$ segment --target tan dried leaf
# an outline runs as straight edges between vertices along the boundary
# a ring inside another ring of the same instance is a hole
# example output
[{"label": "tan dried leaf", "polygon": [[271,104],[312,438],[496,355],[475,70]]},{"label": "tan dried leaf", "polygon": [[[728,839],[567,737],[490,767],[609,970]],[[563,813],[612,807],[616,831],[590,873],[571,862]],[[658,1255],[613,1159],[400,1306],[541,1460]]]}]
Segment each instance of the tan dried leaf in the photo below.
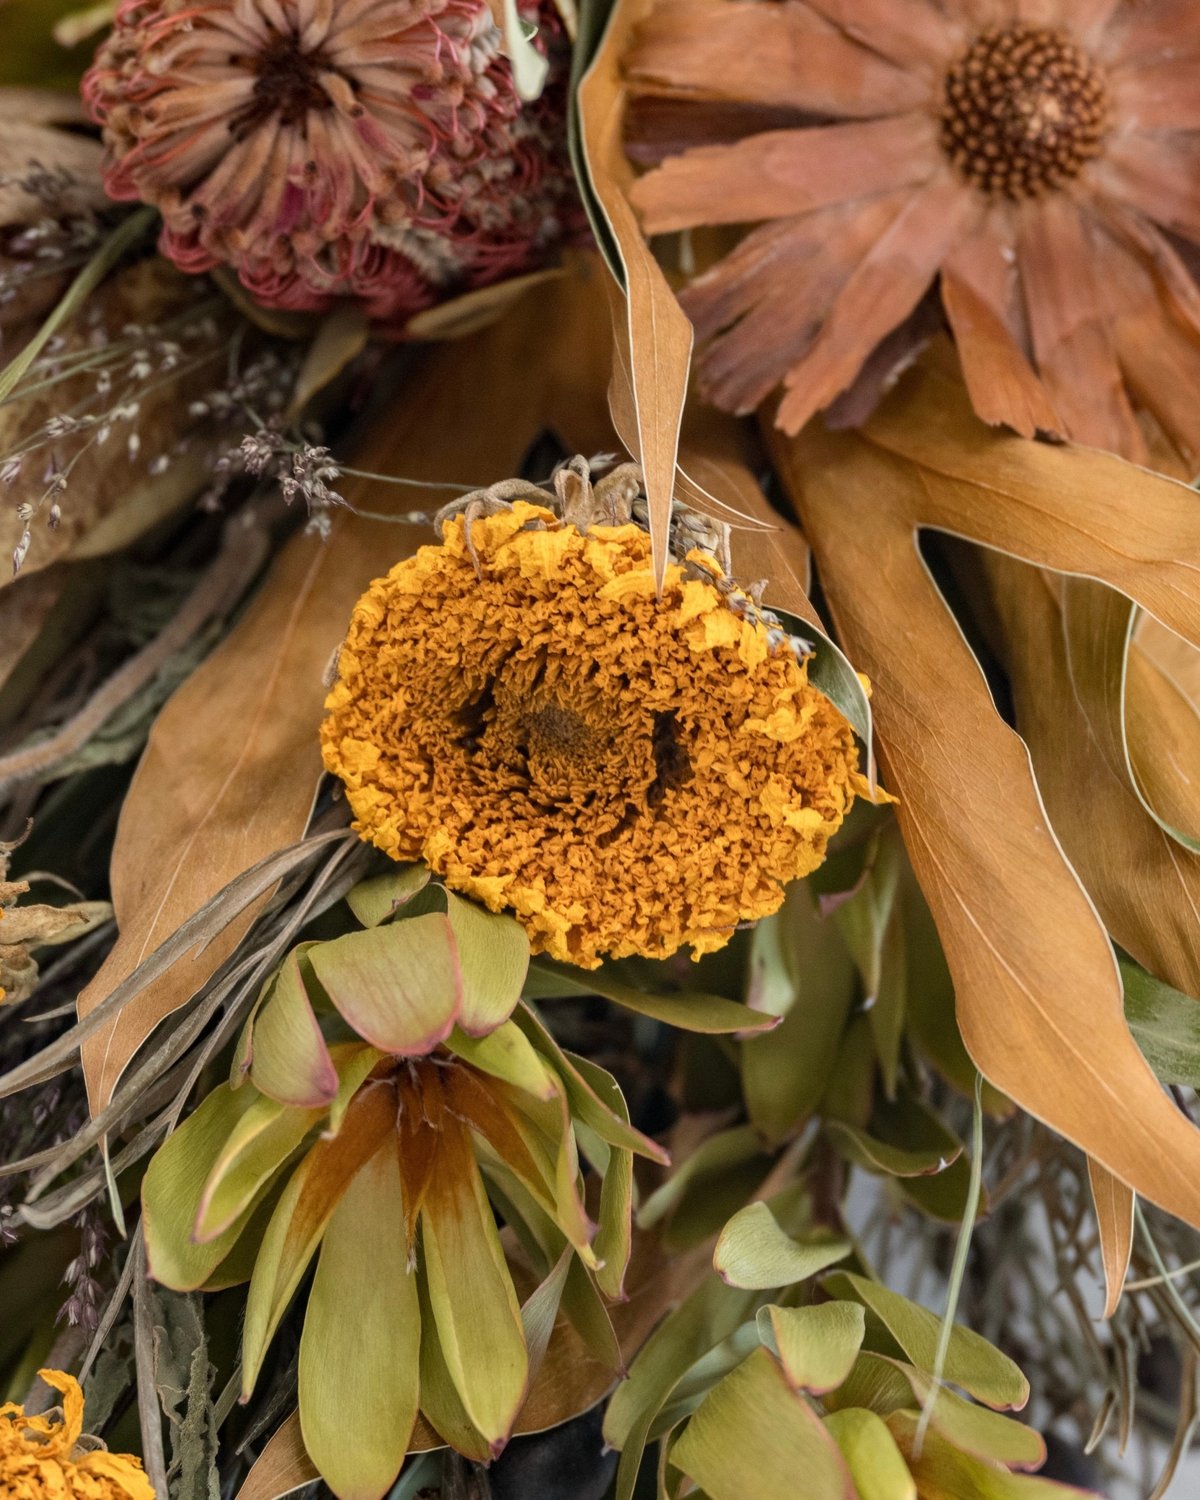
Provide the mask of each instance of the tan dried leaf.
[{"label": "tan dried leaf", "polygon": [[647,244],[627,194],[634,175],[624,150],[623,133],[626,99],[620,64],[635,24],[648,13],[652,0],[636,0],[615,8],[601,45],[579,87],[579,112],[590,184],[602,207],[625,270],[631,384],[649,514],[656,573],[661,583],[667,564],[668,527],[675,484],[680,428],[687,388],[693,337],[691,326]]},{"label": "tan dried leaf", "polygon": [[[301,838],[321,771],[317,737],[325,693],[322,673],[344,634],[353,604],[371,579],[429,536],[422,530],[339,514],[328,542],[298,535],[287,545],[239,627],[172,698],[158,718],[122,811],[112,862],[112,890],[121,936],[104,966],[79,999],[80,1016],[86,1015],[213,895],[263,857]],[[590,262],[478,335],[433,349],[358,456],[362,467],[378,472],[473,484],[511,473],[544,427],[585,452],[612,445],[602,398],[609,360],[606,315],[594,265]],[[259,900],[202,948],[186,954],[85,1043],[84,1064],[93,1111],[103,1107],[130,1058],[159,1021],[183,1004],[232,952],[262,904]],[[348,499],[374,511],[406,513],[416,506],[438,507],[445,493],[363,482],[345,485]]]},{"label": "tan dried leaf", "polygon": [[[977,664],[916,549],[919,528],[937,528],[1059,571],[1096,577],[1123,591],[1185,638],[1200,643],[1200,585],[1187,558],[1200,554],[1200,513],[1188,488],[1095,451],[1046,445],[990,432],[972,416],[961,386],[934,358],[914,372],[861,434],[831,433],[816,424],[794,441],[773,437],[782,472],[811,542],[844,645],[874,684],[882,760],[901,801],[898,814],[915,871],[934,912],[952,972],[963,1039],[982,1072],[1028,1111],[1076,1143],[1121,1181],[1192,1224],[1200,1224],[1200,1134],[1165,1096],[1124,1024],[1120,979],[1107,934],[1055,834],[1025,745],[997,714]],[[1076,802],[1094,823],[1096,808]]]}]

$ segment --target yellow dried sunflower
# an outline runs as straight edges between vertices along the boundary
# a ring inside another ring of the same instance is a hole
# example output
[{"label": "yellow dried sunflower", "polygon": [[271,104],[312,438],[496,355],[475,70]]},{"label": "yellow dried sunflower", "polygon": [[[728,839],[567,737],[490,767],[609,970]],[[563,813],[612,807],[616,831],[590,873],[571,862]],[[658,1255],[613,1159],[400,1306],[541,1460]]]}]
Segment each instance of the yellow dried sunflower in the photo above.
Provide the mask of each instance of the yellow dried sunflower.
[{"label": "yellow dried sunflower", "polygon": [[723,946],[737,925],[777,910],[787,883],[815,869],[858,792],[864,789],[851,728],[835,707],[812,686],[785,633],[730,603],[718,564],[698,551],[668,567],[661,600],[656,600],[649,535],[635,523],[578,529],[541,506],[520,502],[470,523],[461,515],[445,525],[442,545],[425,546],[371,586],[355,608],[322,732],[325,765],[345,782],[359,833],[398,860],[423,859],[452,887],[519,916],[536,950],[590,968],[604,955],[665,957],[686,943],[698,954]]},{"label": "yellow dried sunflower", "polygon": [[13,1402],[0,1406],[0,1496],[14,1500],[154,1500],[154,1491],[137,1457],[109,1453],[99,1441],[82,1437],[84,1401],[78,1381],[64,1372],[42,1369],[39,1377],[63,1396],[61,1408],[48,1414],[27,1416],[22,1407]]}]

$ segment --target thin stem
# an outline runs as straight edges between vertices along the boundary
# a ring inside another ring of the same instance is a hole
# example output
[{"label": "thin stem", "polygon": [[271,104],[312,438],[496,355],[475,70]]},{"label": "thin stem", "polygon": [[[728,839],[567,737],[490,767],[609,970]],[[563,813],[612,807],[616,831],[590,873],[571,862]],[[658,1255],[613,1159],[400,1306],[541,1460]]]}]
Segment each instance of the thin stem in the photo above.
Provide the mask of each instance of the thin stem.
[{"label": "thin stem", "polygon": [[157,215],[156,209],[144,207],[127,218],[112,232],[88,262],[38,331],[22,351],[10,363],[0,377],[0,402],[7,398],[54,335],[78,310],[130,248],[141,239]]},{"label": "thin stem", "polygon": [[931,1384],[923,1404],[914,1439],[914,1455],[919,1458],[938,1395],[943,1383],[943,1376],[962,1286],[964,1281],[968,1253],[981,1198],[983,1146],[982,1075],[977,1072],[975,1080],[972,1131],[971,1171],[966,1204],[956,1244],[947,1292],[947,1298],[934,1359]]}]

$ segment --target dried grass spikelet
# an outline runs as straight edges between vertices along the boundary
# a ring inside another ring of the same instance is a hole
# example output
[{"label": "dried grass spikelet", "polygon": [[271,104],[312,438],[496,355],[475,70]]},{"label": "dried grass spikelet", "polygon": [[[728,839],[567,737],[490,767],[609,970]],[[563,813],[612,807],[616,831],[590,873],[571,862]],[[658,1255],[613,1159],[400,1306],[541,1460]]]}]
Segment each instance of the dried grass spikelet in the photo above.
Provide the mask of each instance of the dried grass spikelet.
[{"label": "dried grass spikelet", "polygon": [[0,1495],[16,1500],[154,1500],[154,1492],[138,1457],[110,1453],[96,1440],[83,1437],[84,1398],[78,1382],[69,1374],[42,1368],[40,1378],[62,1395],[62,1407],[45,1415],[27,1416],[17,1403],[0,1404]]},{"label": "dried grass spikelet", "polygon": [[786,884],[817,867],[863,782],[850,726],[813,685],[789,638],[734,592],[714,558],[696,551],[668,567],[661,601],[655,598],[649,535],[634,523],[577,528],[543,507],[520,501],[470,524],[462,515],[445,525],[443,545],[424,547],[371,586],[355,609],[322,733],[325,764],[345,782],[359,833],[398,860],[422,858],[447,882],[494,909],[511,908],[525,927],[534,950],[589,968],[606,955],[668,956],[687,943],[697,955],[723,946],[738,925],[777,910]]}]

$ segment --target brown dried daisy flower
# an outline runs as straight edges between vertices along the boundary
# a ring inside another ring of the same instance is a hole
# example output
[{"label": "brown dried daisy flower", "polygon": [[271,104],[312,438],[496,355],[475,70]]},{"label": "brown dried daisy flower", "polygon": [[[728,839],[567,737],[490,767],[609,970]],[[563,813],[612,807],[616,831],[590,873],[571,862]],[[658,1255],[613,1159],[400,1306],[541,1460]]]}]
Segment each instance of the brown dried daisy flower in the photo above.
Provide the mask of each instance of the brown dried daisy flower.
[{"label": "brown dried daisy flower", "polygon": [[657,165],[635,185],[634,198],[650,233],[721,224],[754,225],[732,252],[693,282],[682,299],[704,343],[700,375],[709,398],[729,410],[750,411],[783,382],[777,423],[789,433],[842,396],[840,417],[857,420],[931,326],[927,296],[936,279],[977,413],[1027,435],[1044,429],[1141,459],[1146,451],[1133,403],[1146,407],[1187,454],[1200,455],[1200,404],[1180,394],[1200,388],[1200,2],[1191,0],[661,0],[637,35],[626,66],[632,96],[631,155]]},{"label": "brown dried daisy flower", "polygon": [[813,685],[790,639],[729,586],[715,560],[697,551],[668,567],[661,599],[656,599],[649,536],[637,523],[576,528],[544,507],[521,501],[494,514],[448,521],[441,546],[425,546],[371,586],[354,611],[322,733],[325,764],[344,781],[359,833],[398,860],[422,859],[450,885],[495,909],[512,908],[536,950],[590,968],[605,955],[667,956],[686,943],[698,954],[723,946],[737,925],[777,910],[787,883],[815,869],[858,792],[864,789],[851,727]]},{"label": "brown dried daisy flower", "polygon": [[[354,297],[377,321],[398,326],[446,293],[487,283],[536,264],[574,211],[553,93],[535,106],[522,107],[486,0],[146,0],[124,0],[83,84],[85,98],[102,129],[108,153],[106,185],[113,198],[153,203],[163,213],[162,251],[185,270],[198,272],[229,263],[255,298],[268,305],[304,311],[325,311],[337,297]],[[553,40],[561,31],[548,11],[540,29]]]}]

